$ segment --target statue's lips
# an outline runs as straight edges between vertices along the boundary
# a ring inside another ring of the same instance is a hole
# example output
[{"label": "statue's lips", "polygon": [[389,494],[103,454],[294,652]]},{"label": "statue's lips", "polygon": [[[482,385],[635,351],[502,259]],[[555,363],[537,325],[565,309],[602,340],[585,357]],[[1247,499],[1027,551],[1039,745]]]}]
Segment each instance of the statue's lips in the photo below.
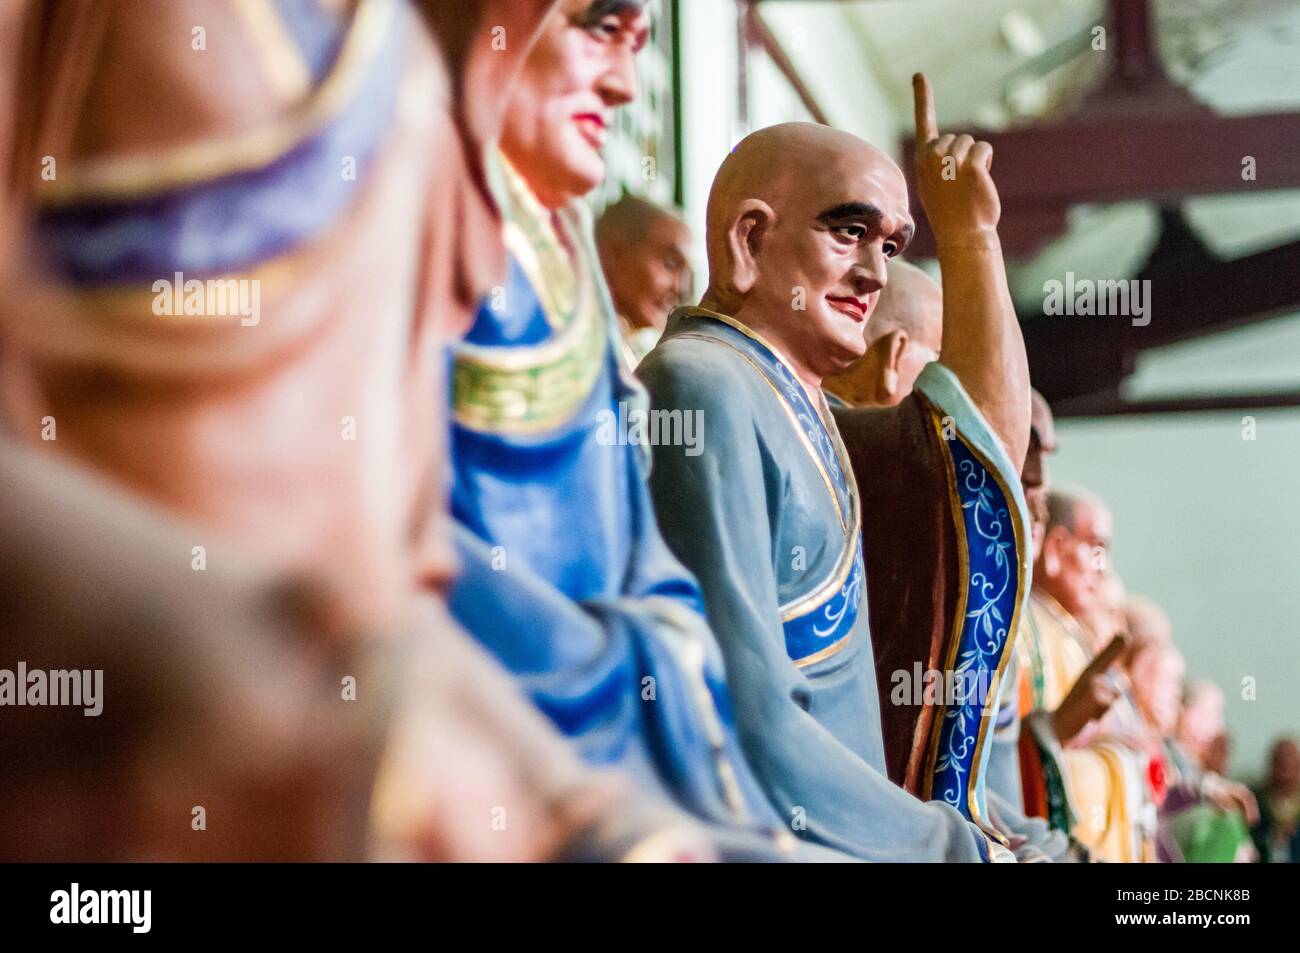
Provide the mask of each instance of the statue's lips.
[{"label": "statue's lips", "polygon": [[593,113],[576,114],[573,118],[581,134],[597,151],[603,148],[606,140],[608,124],[603,116]]},{"label": "statue's lips", "polygon": [[837,297],[827,296],[826,299],[834,309],[851,317],[858,322],[864,322],[867,315],[867,305],[856,298],[850,297]]}]

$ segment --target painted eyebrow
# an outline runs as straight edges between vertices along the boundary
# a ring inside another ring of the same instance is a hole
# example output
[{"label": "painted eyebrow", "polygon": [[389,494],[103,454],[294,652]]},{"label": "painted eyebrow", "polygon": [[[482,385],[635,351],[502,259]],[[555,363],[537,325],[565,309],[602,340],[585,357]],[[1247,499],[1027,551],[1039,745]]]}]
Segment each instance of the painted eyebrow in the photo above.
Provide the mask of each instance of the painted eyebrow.
[{"label": "painted eyebrow", "polygon": [[834,221],[839,221],[851,218],[864,218],[876,223],[883,218],[883,212],[873,204],[862,202],[846,202],[825,210],[816,217],[823,224],[829,224]]},{"label": "painted eyebrow", "polygon": [[586,26],[595,26],[603,17],[611,15],[620,15],[638,12],[644,8],[646,0],[595,0],[581,17]]},{"label": "painted eyebrow", "polygon": [[[865,219],[873,224],[878,224],[883,218],[883,212],[874,204],[862,202],[848,202],[832,207],[820,213],[817,217],[822,224],[829,225],[834,222],[855,218]],[[914,223],[907,222],[898,229],[900,251],[909,244],[915,232]]]}]

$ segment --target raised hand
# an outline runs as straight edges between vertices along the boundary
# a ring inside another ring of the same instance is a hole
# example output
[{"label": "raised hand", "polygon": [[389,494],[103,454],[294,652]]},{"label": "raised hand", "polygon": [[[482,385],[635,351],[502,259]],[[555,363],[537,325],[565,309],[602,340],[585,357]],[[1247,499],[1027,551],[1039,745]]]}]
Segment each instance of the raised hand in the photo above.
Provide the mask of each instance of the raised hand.
[{"label": "raised hand", "polygon": [[1084,670],[1052,717],[1053,727],[1059,741],[1064,744],[1071,740],[1090,722],[1104,715],[1119,696],[1119,690],[1108,671],[1129,646],[1125,635],[1121,634],[1114,637]]},{"label": "raised hand", "polygon": [[1000,200],[990,173],[993,151],[989,143],[975,140],[969,135],[939,135],[931,87],[923,73],[913,76],[916,134],[915,164],[917,191],[941,252],[947,246],[997,246],[996,230],[1001,212]]}]

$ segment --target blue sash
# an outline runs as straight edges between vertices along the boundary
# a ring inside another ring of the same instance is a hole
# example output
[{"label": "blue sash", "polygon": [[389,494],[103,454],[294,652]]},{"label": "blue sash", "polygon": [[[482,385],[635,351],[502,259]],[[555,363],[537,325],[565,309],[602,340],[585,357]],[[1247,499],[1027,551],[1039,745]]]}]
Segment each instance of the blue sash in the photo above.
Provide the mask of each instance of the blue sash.
[{"label": "blue sash", "polygon": [[738,352],[767,381],[820,473],[835,507],[843,535],[841,553],[829,575],[780,607],[787,653],[801,669],[828,658],[847,646],[861,608],[865,573],[861,550],[859,497],[838,432],[832,432],[794,373],[758,335],[727,316],[694,307],[684,314],[707,324],[707,333],[685,331],[675,336],[714,341]]},{"label": "blue sash", "polygon": [[988,827],[985,801],[986,747],[994,730],[1002,691],[1010,686],[1001,678],[1010,659],[1029,578],[1028,523],[1019,480],[1008,480],[1018,472],[950,370],[931,363],[918,381],[918,389],[931,405],[931,419],[940,445],[947,449],[949,495],[959,563],[959,586],[953,626],[941,664],[946,677],[951,673],[956,697],[946,697],[941,717],[935,718],[923,795],[945,801],[976,822]]}]

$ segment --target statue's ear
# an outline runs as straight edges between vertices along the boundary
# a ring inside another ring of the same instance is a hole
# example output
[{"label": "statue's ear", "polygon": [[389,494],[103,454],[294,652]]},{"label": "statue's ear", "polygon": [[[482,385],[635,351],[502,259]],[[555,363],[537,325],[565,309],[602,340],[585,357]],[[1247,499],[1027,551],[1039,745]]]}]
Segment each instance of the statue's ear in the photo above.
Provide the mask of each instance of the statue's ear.
[{"label": "statue's ear", "polygon": [[775,219],[775,214],[768,204],[759,199],[746,199],[737,209],[727,233],[727,240],[731,271],[729,283],[735,294],[746,295],[754,286],[759,275],[758,259],[766,237]]},{"label": "statue's ear", "polygon": [[908,335],[902,329],[895,329],[884,336],[883,386],[888,397],[893,401],[897,398],[900,387],[900,370],[901,362],[909,341]]},{"label": "statue's ear", "polygon": [[1043,569],[1046,576],[1055,578],[1059,573],[1061,564],[1061,548],[1065,541],[1066,530],[1064,526],[1058,525],[1047,530],[1043,539],[1042,552]]}]

